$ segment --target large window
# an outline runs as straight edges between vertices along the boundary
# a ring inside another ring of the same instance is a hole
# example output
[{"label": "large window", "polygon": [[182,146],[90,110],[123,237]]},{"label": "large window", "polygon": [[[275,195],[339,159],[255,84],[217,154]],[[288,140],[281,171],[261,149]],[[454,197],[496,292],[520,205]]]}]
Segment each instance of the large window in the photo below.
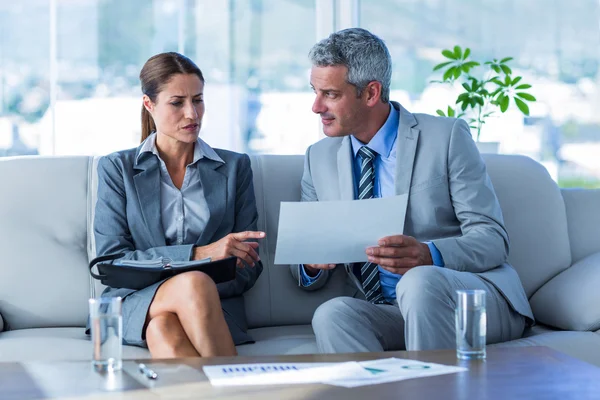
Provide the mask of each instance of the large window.
[{"label": "large window", "polygon": [[393,58],[392,98],[414,112],[434,113],[452,102],[456,95],[430,81],[440,78],[431,68],[442,60],[440,50],[457,45],[470,48],[477,59],[513,56],[513,69],[533,86],[531,91],[538,99],[527,118],[512,109],[487,123],[480,139],[499,143],[499,152],[525,154],[543,163],[561,186],[600,187],[600,74],[600,1],[596,0],[230,0],[22,0],[0,2],[0,156],[28,154],[56,155],[103,154],[139,144],[141,98],[138,75],[143,63],[154,54],[165,51],[180,51],[196,61],[206,77],[206,114],[201,136],[213,146],[251,153],[303,154],[307,146],[321,137],[318,119],[311,111],[313,96],[308,84],[310,67],[307,53],[316,40],[337,29],[357,25],[369,29],[387,42]]},{"label": "large window", "polygon": [[440,78],[441,74],[432,73],[432,67],[444,61],[440,51],[458,45],[471,48],[473,55],[480,59],[514,57],[513,67],[532,87],[531,91],[539,100],[532,105],[530,116],[525,117],[515,108],[492,119],[483,130],[481,140],[499,142],[501,153],[525,154],[543,163],[561,186],[577,186],[600,187],[600,77],[598,69],[600,57],[600,8],[598,0],[460,0],[382,0],[360,2],[360,25],[385,39],[394,61],[392,86],[394,98],[410,110],[434,114],[437,108],[444,108],[456,98],[455,93],[448,93],[446,87],[429,82]]},{"label": "large window", "polygon": [[[317,118],[310,112],[312,98],[308,83],[308,51],[315,40],[315,0],[237,0],[223,1],[201,0],[22,0],[0,3],[0,155],[40,154],[44,155],[103,154],[139,144],[141,99],[138,75],[143,64],[151,55],[166,51],[178,51],[192,58],[203,71],[206,79],[205,99],[207,110],[201,134],[212,146],[253,153],[302,153],[319,136]],[[287,23],[289,14],[294,16],[294,24]],[[296,26],[301,26],[305,34],[298,34]]]}]

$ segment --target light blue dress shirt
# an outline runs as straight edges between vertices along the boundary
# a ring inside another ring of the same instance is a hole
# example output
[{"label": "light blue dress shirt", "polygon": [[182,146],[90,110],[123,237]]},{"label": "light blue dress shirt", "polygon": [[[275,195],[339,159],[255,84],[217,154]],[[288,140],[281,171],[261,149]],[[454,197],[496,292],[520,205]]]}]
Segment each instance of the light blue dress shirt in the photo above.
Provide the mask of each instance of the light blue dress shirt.
[{"label": "light blue dress shirt", "polygon": [[205,157],[218,162],[225,163],[210,146],[199,138],[194,145],[193,161],[187,166],[182,186],[179,190],[173,183],[165,163],[160,156],[156,144],[156,132],[147,138],[140,150],[138,158],[144,153],[149,152],[155,154],[160,163],[160,175],[161,219],[167,245],[176,245],[196,243],[207,223],[210,213],[204,194],[197,170],[194,166],[201,158]]},{"label": "light blue dress shirt", "polygon": [[[379,154],[374,161],[375,176],[374,197],[386,197],[395,196],[396,141],[399,123],[399,112],[390,104],[390,113],[385,123],[375,135],[368,144],[369,148]],[[401,275],[390,272],[378,266],[383,297],[389,302],[392,302],[396,297],[395,289]],[[356,182],[359,182],[362,159],[358,153],[359,149],[365,145],[354,136],[350,136],[354,158],[353,170],[355,186],[354,191],[354,198],[358,197],[358,190]],[[429,248],[434,264],[441,267],[445,266],[440,252],[432,242],[426,242]],[[301,268],[301,282],[303,286],[310,286],[318,277],[321,273],[314,277],[309,277],[303,268]]]}]

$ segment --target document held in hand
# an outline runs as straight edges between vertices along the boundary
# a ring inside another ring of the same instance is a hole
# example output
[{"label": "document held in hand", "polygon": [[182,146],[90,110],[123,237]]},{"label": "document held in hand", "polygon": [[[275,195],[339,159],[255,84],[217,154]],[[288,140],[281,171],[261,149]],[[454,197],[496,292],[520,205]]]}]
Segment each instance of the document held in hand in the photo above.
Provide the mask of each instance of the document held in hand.
[{"label": "document held in hand", "polygon": [[275,260],[275,264],[310,264],[367,262],[366,247],[377,246],[378,240],[386,236],[403,234],[405,215],[408,198],[406,194],[399,196],[361,200],[304,202],[281,202]]}]

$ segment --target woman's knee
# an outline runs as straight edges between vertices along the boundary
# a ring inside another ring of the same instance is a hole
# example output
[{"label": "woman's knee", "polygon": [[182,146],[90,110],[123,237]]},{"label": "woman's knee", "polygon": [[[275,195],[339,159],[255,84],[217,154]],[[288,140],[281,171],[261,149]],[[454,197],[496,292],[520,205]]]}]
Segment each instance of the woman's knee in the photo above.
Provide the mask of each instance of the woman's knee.
[{"label": "woman's knee", "polygon": [[178,318],[175,314],[166,312],[150,319],[146,327],[145,335],[148,346],[151,351],[159,347],[163,348],[166,347],[174,349],[185,339],[185,333]]}]

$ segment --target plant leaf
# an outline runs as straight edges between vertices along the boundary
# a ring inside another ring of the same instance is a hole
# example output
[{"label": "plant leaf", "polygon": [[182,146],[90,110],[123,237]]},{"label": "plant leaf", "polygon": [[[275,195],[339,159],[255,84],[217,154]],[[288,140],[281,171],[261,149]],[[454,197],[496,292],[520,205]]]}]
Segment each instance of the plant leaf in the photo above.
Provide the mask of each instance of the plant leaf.
[{"label": "plant leaf", "polygon": [[469,93],[462,93],[457,97],[456,104],[460,103],[464,101],[468,101],[469,99]]},{"label": "plant leaf", "polygon": [[457,67],[454,70],[454,78],[457,79],[460,77],[461,73],[461,68]]},{"label": "plant leaf", "polygon": [[446,116],[442,110],[438,109],[437,108],[436,113],[440,116],[444,117]]},{"label": "plant leaf", "polygon": [[512,81],[511,84],[512,86],[516,85],[520,80],[521,82],[522,77],[520,76],[515,77]]},{"label": "plant leaf", "polygon": [[455,111],[452,107],[448,106],[448,116],[450,117],[454,117],[455,113]]},{"label": "plant leaf", "polygon": [[497,73],[501,73],[501,71],[500,67],[494,64],[491,64],[491,68]]},{"label": "plant leaf", "polygon": [[457,60],[463,59],[462,58],[462,50],[460,46],[456,45],[454,48],[454,55]]},{"label": "plant leaf", "polygon": [[522,84],[518,86],[514,89],[520,90],[524,89],[528,89],[532,87],[531,86],[530,84]]},{"label": "plant leaf", "polygon": [[529,101],[534,102],[536,101],[536,98],[532,95],[528,93],[522,92],[517,92],[516,95],[524,99]]},{"label": "plant leaf", "polygon": [[437,65],[433,68],[433,71],[436,71],[450,64],[452,64],[452,61],[450,61],[448,62],[441,63]]},{"label": "plant leaf", "polygon": [[500,63],[505,63],[509,61],[513,60],[513,57],[505,57],[507,58],[502,58],[504,59],[500,60]]},{"label": "plant leaf", "polygon": [[507,66],[503,64],[501,64],[500,67],[505,74],[508,75],[512,74],[512,70]]},{"label": "plant leaf", "polygon": [[471,92],[472,91],[468,84],[469,83],[464,82],[463,84],[462,82],[462,86],[467,92]]},{"label": "plant leaf", "polygon": [[480,64],[480,63],[475,61],[469,61],[463,64],[464,65],[468,65],[470,69],[471,68],[481,65]]},{"label": "plant leaf", "polygon": [[514,99],[517,106],[522,113],[526,115],[529,115],[529,108],[527,104],[523,101],[518,98],[515,97]]},{"label": "plant leaf", "polygon": [[466,48],[463,55],[463,60],[467,59],[469,56],[471,51],[470,48]]},{"label": "plant leaf", "polygon": [[454,53],[449,50],[446,49],[442,51],[442,55],[443,55],[447,58],[454,60],[456,60]]},{"label": "plant leaf", "polygon": [[444,73],[443,78],[444,81],[448,81],[448,80],[452,79],[453,74],[456,67],[451,67]]},{"label": "plant leaf", "polygon": [[501,100],[499,100],[500,108],[502,113],[506,112],[508,108],[510,99],[508,96],[503,96]]}]

